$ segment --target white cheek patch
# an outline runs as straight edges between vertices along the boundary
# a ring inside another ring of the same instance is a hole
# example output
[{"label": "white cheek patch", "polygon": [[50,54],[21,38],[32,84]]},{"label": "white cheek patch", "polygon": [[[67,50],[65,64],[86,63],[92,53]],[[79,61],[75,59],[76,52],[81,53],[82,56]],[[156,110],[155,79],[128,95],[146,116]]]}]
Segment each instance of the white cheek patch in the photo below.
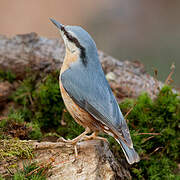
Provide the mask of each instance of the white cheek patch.
[{"label": "white cheek patch", "polygon": [[[69,50],[70,51],[73,53],[77,52],[78,54],[79,52],[79,50],[74,43],[70,42],[64,34],[64,32],[60,31],[62,37],[64,41],[65,45]],[[72,32],[72,34],[73,34],[73,33]]]},{"label": "white cheek patch", "polygon": [[74,43],[70,42],[68,42],[67,46],[72,53],[76,52],[78,49],[75,45]]}]

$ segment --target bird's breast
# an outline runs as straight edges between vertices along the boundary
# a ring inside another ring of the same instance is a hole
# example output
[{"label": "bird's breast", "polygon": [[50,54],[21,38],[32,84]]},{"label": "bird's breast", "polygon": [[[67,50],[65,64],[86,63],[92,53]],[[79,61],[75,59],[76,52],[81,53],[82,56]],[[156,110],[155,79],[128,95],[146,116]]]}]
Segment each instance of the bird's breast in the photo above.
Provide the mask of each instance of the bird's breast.
[{"label": "bird's breast", "polygon": [[63,85],[60,80],[60,89],[62,97],[64,101],[64,103],[67,109],[76,122],[85,128],[88,127],[93,131],[101,131],[101,129],[98,122],[86,111],[78,106],[72,99],[68,94],[64,88],[63,89]]},{"label": "bird's breast", "polygon": [[64,88],[62,83],[61,80],[61,74],[69,68],[72,63],[77,61],[79,56],[79,54],[77,53],[72,53],[67,49],[66,48],[66,53],[62,67],[61,66],[60,77],[59,82],[61,94],[64,101],[65,105],[67,109],[75,120],[81,125],[86,128],[87,127],[89,127],[91,129],[98,130],[91,124],[95,124],[95,119],[87,112],[81,108],[73,101]]},{"label": "bird's breast", "polygon": [[77,61],[79,57],[79,53],[77,52],[72,53],[71,51],[66,48],[66,52],[62,67],[61,68],[60,75],[69,68],[72,63]]}]

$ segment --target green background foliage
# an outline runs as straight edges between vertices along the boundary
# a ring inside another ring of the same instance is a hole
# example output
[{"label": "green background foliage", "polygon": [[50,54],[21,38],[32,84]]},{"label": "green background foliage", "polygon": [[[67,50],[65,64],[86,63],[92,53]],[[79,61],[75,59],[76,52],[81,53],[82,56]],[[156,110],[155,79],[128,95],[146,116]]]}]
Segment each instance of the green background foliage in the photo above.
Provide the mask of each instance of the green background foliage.
[{"label": "green background foliage", "polygon": [[16,75],[14,74],[10,71],[2,71],[0,68],[0,82],[6,80],[11,83],[16,79]]},{"label": "green background foliage", "polygon": [[[51,166],[45,166],[45,165],[41,167],[37,162],[32,162],[34,163],[29,163],[23,164],[23,170],[19,170],[13,175],[12,175],[11,179],[14,180],[44,180],[48,179],[45,177],[48,176],[47,170],[51,168]],[[5,180],[5,178],[2,178],[0,175],[0,180]],[[10,179],[9,177],[8,179]]]},{"label": "green background foliage", "polygon": [[154,101],[145,93],[139,96],[137,100],[125,100],[120,106],[123,112],[127,112],[129,108],[134,107],[130,114],[128,116],[129,123],[129,127],[131,131],[132,139],[134,143],[135,148],[141,156],[141,161],[135,165],[130,168],[133,176],[138,179],[171,179],[180,178],[180,176],[174,174],[177,169],[177,165],[179,161],[180,137],[179,125],[180,115],[180,100],[178,94],[172,92],[172,88],[168,86],[164,86]]}]

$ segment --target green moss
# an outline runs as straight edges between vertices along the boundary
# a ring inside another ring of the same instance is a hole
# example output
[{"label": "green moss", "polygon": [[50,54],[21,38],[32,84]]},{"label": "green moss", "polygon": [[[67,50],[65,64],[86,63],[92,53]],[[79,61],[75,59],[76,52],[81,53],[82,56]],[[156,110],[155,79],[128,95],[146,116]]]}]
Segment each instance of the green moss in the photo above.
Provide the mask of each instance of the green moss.
[{"label": "green moss", "polygon": [[[42,131],[45,137],[45,133],[52,132],[56,132],[60,136],[67,138],[72,138],[80,134],[84,129],[76,123],[69,114],[68,112],[64,113],[64,117],[62,117],[63,111],[65,107],[61,96],[59,87],[58,72],[53,72],[50,74],[45,76],[43,75],[36,75],[29,77],[22,82],[20,86],[15,92],[12,96],[12,100],[16,102],[16,104],[22,107],[18,110],[23,118],[25,122],[28,122],[27,127],[31,127],[31,133],[29,133],[29,138],[34,139],[42,139]],[[64,118],[65,125],[61,125],[61,119]]]},{"label": "green moss", "polygon": [[31,146],[25,141],[20,141],[19,139],[15,138],[11,139],[8,139],[0,140],[0,160],[4,159],[9,160],[7,159],[12,159],[14,157],[27,158],[27,159],[31,157],[32,157],[32,151],[33,151]]},{"label": "green moss", "polygon": [[29,123],[25,122],[25,120],[24,116],[25,116],[21,110],[21,109],[16,110],[12,108],[10,108],[8,115],[8,116],[0,121],[0,139],[7,139],[11,136],[12,137],[16,137],[22,140],[27,139],[41,139],[42,135],[40,128],[38,125],[39,124]]},{"label": "green moss", "polygon": [[0,129],[3,128],[5,128],[7,124],[7,120],[6,119],[2,119],[0,122]]},{"label": "green moss", "polygon": [[0,69],[0,81],[9,81],[11,83],[16,79],[16,75],[14,74],[10,71],[4,71]]},{"label": "green moss", "polygon": [[[18,180],[21,178],[23,179],[21,180],[45,180],[46,178],[47,171],[47,167],[46,166],[42,167],[37,164],[39,163],[34,162],[32,163],[24,164],[23,168],[24,169],[17,172],[13,175],[13,180],[17,179]],[[48,170],[50,168],[49,166]]]},{"label": "green moss", "polygon": [[17,103],[18,104],[24,105],[24,107],[32,105],[33,101],[32,103],[32,93],[35,89],[37,78],[38,80],[38,75],[36,74],[31,74],[27,75],[27,78],[22,81],[20,85],[16,90],[11,97],[13,101]]},{"label": "green moss", "polygon": [[5,180],[3,177],[2,178],[0,174],[0,180]]},{"label": "green moss", "polygon": [[22,173],[16,173],[13,177],[12,179],[15,180],[25,180],[26,178],[24,174]]},{"label": "green moss", "polygon": [[24,123],[24,119],[22,113],[19,111],[15,111],[12,107],[9,111],[7,121],[12,121],[17,123],[20,124]]},{"label": "green moss", "polygon": [[27,128],[28,126],[31,130],[28,135],[29,138],[34,140],[37,139],[35,140],[40,140],[42,137],[43,136],[41,130],[39,126],[39,124],[35,123],[37,124],[30,122],[32,123],[28,123],[27,126]]},{"label": "green moss", "polygon": [[60,93],[58,78],[58,74],[57,72],[53,72],[53,73],[46,76],[42,75],[36,75],[36,74],[30,77],[29,77],[22,82],[20,86],[12,96],[12,100],[16,102],[18,105],[22,105],[23,107],[21,110],[24,115],[25,122],[26,121],[31,121],[37,124],[38,123],[40,127],[44,129],[44,130],[56,127],[60,124],[61,114],[62,116],[62,111],[64,108],[64,104],[62,99]]},{"label": "green moss", "polygon": [[[6,178],[9,178],[7,179],[18,180],[46,180],[46,177],[48,177],[48,170],[51,169],[51,163],[42,163],[40,164],[36,162],[31,162],[33,163],[27,162],[29,163],[23,164],[23,168],[22,170],[18,170],[17,172],[10,176]],[[0,180],[4,180],[4,178],[0,177]]]},{"label": "green moss", "polygon": [[[179,154],[180,134],[179,130],[180,110],[180,98],[178,94],[173,93],[171,88],[168,86],[164,86],[157,97],[153,102],[150,98],[146,93],[142,94],[139,98],[133,102],[129,100],[124,101],[120,106],[124,114],[131,108],[135,105],[135,106],[131,112],[127,117],[129,121],[129,126],[134,144],[135,148],[141,156],[141,160],[138,164],[134,165],[131,169],[134,178],[139,179],[142,177],[146,179],[174,179],[180,177],[173,172],[177,168],[177,164],[179,161]],[[150,133],[148,134],[141,134],[143,133]],[[157,134],[150,134],[155,133]]]},{"label": "green moss", "polygon": [[[13,163],[8,168],[9,171],[11,172],[10,169],[17,169],[16,159],[23,158],[28,159],[32,159],[33,155],[33,149],[30,144],[26,141],[20,141],[20,140],[16,138],[12,138],[14,139],[2,140],[0,142],[0,161],[4,159],[5,160]],[[45,180],[48,175],[48,172],[51,167],[52,162],[50,161],[51,162],[36,163],[38,162],[29,163],[29,162],[24,164],[23,167],[22,171],[18,169],[18,171],[12,175],[12,173],[11,173],[11,177],[8,177],[8,179],[19,180]],[[0,179],[1,179],[3,180],[3,179],[0,175]]]},{"label": "green moss", "polygon": [[6,135],[4,133],[6,130],[8,121],[6,120],[8,119],[3,119],[1,120],[0,121],[0,141],[2,139],[6,139]]},{"label": "green moss", "polygon": [[59,87],[58,76],[56,72],[56,76],[50,75],[47,76],[44,82],[39,84],[38,88],[34,91],[33,91],[32,95],[34,102],[34,106],[33,108],[35,109],[34,114],[34,118],[33,116],[34,121],[38,122],[42,128],[49,128],[56,127],[61,124],[60,123],[62,112],[64,108],[64,104],[62,99],[61,96]]}]

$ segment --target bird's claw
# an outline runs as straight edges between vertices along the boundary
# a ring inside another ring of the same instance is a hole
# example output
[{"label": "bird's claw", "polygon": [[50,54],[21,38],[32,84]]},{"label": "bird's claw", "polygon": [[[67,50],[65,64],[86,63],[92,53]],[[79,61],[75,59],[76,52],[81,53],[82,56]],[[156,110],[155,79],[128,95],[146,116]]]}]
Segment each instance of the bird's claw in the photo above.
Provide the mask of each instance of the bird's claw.
[{"label": "bird's claw", "polygon": [[94,133],[89,136],[85,135],[87,136],[84,136],[82,140],[84,141],[89,140],[102,140],[106,142],[107,144],[108,140],[107,139],[102,137],[96,135],[98,134]]},{"label": "bird's claw", "polygon": [[63,142],[69,144],[74,145],[78,142],[76,141],[75,141],[68,139],[67,140],[62,137],[61,137],[56,141],[59,142]]}]

